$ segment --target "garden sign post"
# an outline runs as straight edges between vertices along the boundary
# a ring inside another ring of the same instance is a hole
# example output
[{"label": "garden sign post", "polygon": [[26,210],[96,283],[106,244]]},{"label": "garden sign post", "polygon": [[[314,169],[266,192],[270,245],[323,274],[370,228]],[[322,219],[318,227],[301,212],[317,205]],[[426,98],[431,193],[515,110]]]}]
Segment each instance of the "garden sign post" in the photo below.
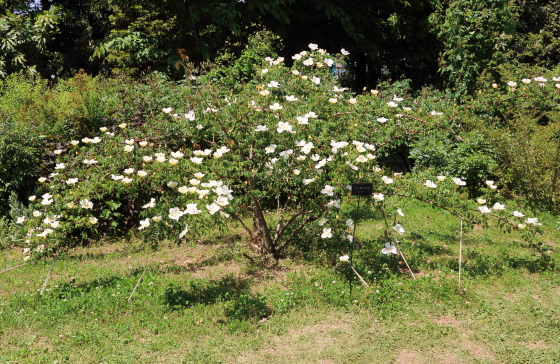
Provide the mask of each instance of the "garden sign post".
[{"label": "garden sign post", "polygon": [[[356,210],[356,220],[354,223],[354,227],[352,235],[352,240],[350,240],[350,248],[349,261],[351,269],[353,270],[363,283],[367,285],[363,279],[353,267],[353,248],[355,244],[355,236],[357,223],[359,215],[359,211],[361,196],[371,196],[373,187],[371,183],[356,183],[351,185],[351,196],[358,196],[358,202]],[[350,280],[350,300],[352,297],[352,280]]]}]

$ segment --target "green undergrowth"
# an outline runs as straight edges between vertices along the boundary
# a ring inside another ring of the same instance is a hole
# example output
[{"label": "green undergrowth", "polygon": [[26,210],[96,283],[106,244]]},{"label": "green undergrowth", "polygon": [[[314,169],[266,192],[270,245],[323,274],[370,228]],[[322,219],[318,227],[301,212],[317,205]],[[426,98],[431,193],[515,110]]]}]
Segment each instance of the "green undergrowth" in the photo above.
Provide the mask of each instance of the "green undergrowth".
[{"label": "green undergrowth", "polygon": [[[382,239],[377,237],[381,222],[380,218],[364,209],[358,217],[353,265],[369,286],[360,282],[347,264],[317,251],[295,254],[278,262],[260,261],[253,255],[241,230],[237,228],[180,246],[163,243],[154,251],[137,240],[115,242],[80,248],[56,260],[26,265],[0,273],[0,363],[308,363],[312,362],[357,363],[420,362],[426,363],[557,363],[560,357],[560,280],[558,273],[560,232],[550,229],[532,245],[525,243],[514,233],[505,233],[495,227],[483,229],[465,224],[463,228],[463,253],[461,285],[457,284],[460,223],[457,219],[419,204],[411,204],[404,207],[407,230],[403,235],[401,248],[416,278],[412,278],[402,259],[381,255]],[[21,253],[14,249],[1,252],[0,270],[20,264]],[[43,296],[39,292],[52,265],[52,272]],[[141,276],[140,285],[128,300]],[[342,244],[340,254],[349,253]]]}]

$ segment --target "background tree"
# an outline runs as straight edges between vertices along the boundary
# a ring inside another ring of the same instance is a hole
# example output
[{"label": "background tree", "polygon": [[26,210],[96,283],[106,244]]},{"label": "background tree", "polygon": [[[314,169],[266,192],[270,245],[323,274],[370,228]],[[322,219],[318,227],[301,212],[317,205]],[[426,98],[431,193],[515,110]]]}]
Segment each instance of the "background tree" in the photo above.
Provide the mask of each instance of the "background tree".
[{"label": "background tree", "polygon": [[9,74],[20,71],[25,71],[32,74],[39,72],[47,75],[52,59],[56,57],[47,45],[48,41],[56,33],[59,20],[58,8],[54,8],[50,11],[43,11],[30,1],[8,1],[0,5],[0,58],[0,77],[4,77]]},{"label": "background tree", "polygon": [[508,45],[515,30],[515,21],[516,17],[514,4],[509,0],[486,1],[462,0],[450,1],[447,8],[441,8],[431,16],[431,21],[439,30],[438,36],[444,42],[444,49],[441,55],[440,66],[440,71],[447,81],[447,84],[459,93],[471,92],[475,89],[478,76],[485,70],[495,67],[508,60]]},{"label": "background tree", "polygon": [[48,10],[57,9],[59,15],[58,30],[48,41],[47,47],[58,56],[51,72],[61,77],[71,77],[81,69],[90,74],[99,74],[102,70],[100,61],[91,57],[98,44],[109,35],[110,28],[109,17],[112,12],[109,1],[103,0],[41,0],[41,9]]},{"label": "background tree", "polygon": [[512,50],[515,52],[513,58],[519,62],[547,68],[551,68],[560,63],[560,3],[556,0],[549,1],[529,0],[519,0],[516,4],[519,12],[516,22],[516,33],[513,39]]}]

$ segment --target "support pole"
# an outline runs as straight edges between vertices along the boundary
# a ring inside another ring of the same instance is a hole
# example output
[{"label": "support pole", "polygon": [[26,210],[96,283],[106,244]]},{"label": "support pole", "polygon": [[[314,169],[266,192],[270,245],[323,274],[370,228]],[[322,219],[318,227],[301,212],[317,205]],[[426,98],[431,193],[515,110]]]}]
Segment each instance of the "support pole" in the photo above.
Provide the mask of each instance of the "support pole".
[{"label": "support pole", "polygon": [[[356,221],[354,221],[354,227],[352,235],[352,241],[350,241],[350,266],[352,270],[357,273],[353,267],[353,253],[355,242],[355,235],[357,223],[357,221],[359,214],[359,210],[361,198],[361,196],[358,197],[358,202],[356,212]],[[350,300],[352,300],[352,287],[353,287],[352,283],[352,279],[351,278],[349,283],[350,287]]]},{"label": "support pole", "polygon": [[460,232],[460,244],[459,249],[460,247],[459,254],[459,262],[458,268],[459,266],[458,273],[458,284],[460,289],[461,284],[461,280],[462,260],[462,250],[463,230],[463,219],[461,219]]},{"label": "support pole", "polygon": [[131,301],[132,297],[139,286],[143,277],[144,276],[147,269],[153,260],[155,256],[155,252],[154,252],[150,260],[145,267],[134,288],[127,300],[129,302]]}]

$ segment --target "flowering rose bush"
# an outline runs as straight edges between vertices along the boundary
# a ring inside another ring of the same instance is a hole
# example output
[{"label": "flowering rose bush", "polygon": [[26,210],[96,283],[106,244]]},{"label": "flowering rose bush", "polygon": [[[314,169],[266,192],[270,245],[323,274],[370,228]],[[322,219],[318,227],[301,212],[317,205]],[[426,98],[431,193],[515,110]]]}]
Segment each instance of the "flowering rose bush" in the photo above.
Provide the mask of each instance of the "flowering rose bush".
[{"label": "flowering rose bush", "polygon": [[560,199],[560,145],[558,137],[560,130],[560,110],[557,106],[560,101],[560,68],[545,71],[537,67],[532,68],[503,65],[496,69],[489,69],[478,80],[482,87],[474,95],[464,97],[458,102],[432,90],[423,93],[417,100],[432,94],[441,101],[442,110],[449,110],[449,127],[440,134],[414,140],[407,144],[416,168],[431,168],[443,174],[463,176],[471,187],[487,179],[499,179],[506,190],[511,194],[539,204],[541,208],[558,211]]},{"label": "flowering rose bush", "polygon": [[[469,200],[460,176],[442,176],[418,174],[390,176],[377,163],[378,154],[398,144],[448,127],[444,112],[434,108],[428,103],[375,91],[356,96],[335,84],[329,68],[336,62],[342,62],[343,56],[333,56],[311,44],[310,50],[294,55],[292,68],[286,67],[282,58],[267,58],[257,71],[255,80],[232,91],[201,76],[181,90],[181,103],[167,106],[145,123],[101,127],[97,135],[67,142],[52,152],[55,158],[53,172],[42,177],[39,190],[31,198],[29,215],[20,222],[27,233],[26,248],[36,258],[56,253],[101,230],[113,229],[120,226],[137,229],[147,241],[188,238],[227,219],[234,219],[243,225],[256,249],[265,256],[279,257],[282,250],[304,229],[315,232],[322,239],[349,245],[353,240],[353,221],[345,218],[340,210],[342,201],[350,195],[349,184],[359,182],[373,182],[374,194],[367,200],[384,211],[386,227],[382,244],[385,254],[398,252],[400,238],[409,228],[397,222],[403,211],[390,212],[384,210],[385,200],[392,196],[416,199],[447,210],[457,216],[472,221],[492,216],[507,225],[521,228],[522,218],[508,213],[498,192],[489,183],[486,210],[479,210],[478,202]],[[265,211],[275,200],[280,216],[271,218]],[[248,212],[252,218],[252,225],[244,219]],[[534,226],[539,223],[527,221],[526,225]]]}]

